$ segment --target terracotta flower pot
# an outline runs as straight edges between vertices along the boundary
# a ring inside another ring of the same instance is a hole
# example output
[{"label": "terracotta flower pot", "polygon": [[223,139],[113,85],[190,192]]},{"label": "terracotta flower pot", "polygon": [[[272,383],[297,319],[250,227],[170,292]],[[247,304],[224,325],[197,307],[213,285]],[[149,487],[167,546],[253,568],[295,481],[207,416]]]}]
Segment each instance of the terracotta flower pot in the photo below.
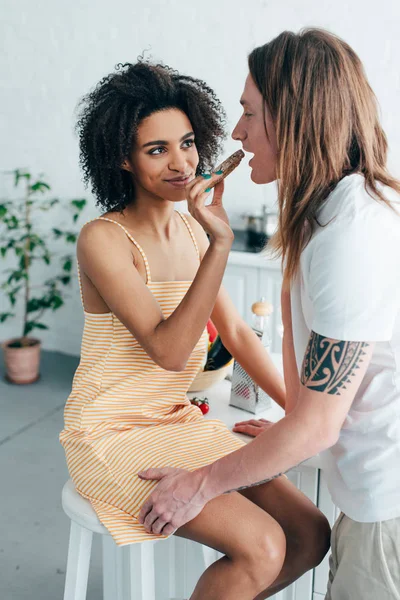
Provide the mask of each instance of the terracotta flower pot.
[{"label": "terracotta flower pot", "polygon": [[18,338],[14,338],[6,341],[2,344],[6,369],[6,378],[9,382],[17,384],[29,384],[39,380],[39,371],[41,344],[40,340],[33,338],[27,338],[28,345],[17,347],[12,347],[12,344],[21,340]]}]

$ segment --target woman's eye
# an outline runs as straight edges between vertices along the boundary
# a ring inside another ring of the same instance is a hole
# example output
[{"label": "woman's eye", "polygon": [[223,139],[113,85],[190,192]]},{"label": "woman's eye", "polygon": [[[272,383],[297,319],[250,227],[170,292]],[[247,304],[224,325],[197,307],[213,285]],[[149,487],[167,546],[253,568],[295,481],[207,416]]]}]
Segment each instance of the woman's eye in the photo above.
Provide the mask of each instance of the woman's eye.
[{"label": "woman's eye", "polygon": [[245,118],[246,117],[249,117],[254,116],[250,113],[244,113]]},{"label": "woman's eye", "polygon": [[192,147],[194,144],[194,139],[188,139],[190,140],[186,140],[183,144],[184,147]]},{"label": "woman's eye", "polygon": [[161,152],[158,151],[162,151],[162,153],[165,149],[162,147],[159,147],[155,148],[150,151],[149,150],[149,155],[157,155],[161,153]]}]

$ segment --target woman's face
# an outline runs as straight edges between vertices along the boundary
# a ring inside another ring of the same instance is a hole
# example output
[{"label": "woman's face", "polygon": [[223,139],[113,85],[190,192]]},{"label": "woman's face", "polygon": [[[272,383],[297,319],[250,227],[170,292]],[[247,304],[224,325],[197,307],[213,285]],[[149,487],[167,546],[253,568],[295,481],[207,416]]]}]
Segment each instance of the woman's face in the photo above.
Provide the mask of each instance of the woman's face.
[{"label": "woman's face", "polygon": [[272,120],[267,107],[264,108],[264,103],[263,98],[250,74],[249,74],[246,80],[245,87],[240,102],[243,107],[243,114],[239,120],[232,134],[232,138],[242,142],[243,150],[254,154],[253,158],[248,162],[251,169],[251,180],[258,184],[264,184],[272,182],[276,180],[277,151],[277,144],[275,130]]},{"label": "woman's face", "polygon": [[162,199],[173,201],[181,201],[186,199],[185,186],[194,178],[199,160],[198,154],[194,140],[195,136],[190,122],[186,114],[178,109],[167,109],[150,115],[141,122],[138,128],[135,146],[129,161],[124,162],[123,168],[132,172],[137,188],[141,188]]}]

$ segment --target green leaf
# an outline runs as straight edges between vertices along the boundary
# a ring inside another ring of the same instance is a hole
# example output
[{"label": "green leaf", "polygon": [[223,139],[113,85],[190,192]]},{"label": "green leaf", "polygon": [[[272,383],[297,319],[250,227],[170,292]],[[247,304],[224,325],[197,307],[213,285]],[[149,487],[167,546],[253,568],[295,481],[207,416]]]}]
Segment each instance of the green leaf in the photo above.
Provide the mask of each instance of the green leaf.
[{"label": "green leaf", "polygon": [[29,313],[31,312],[35,312],[43,308],[43,303],[42,299],[36,298],[32,298],[28,301],[27,306],[27,312]]},{"label": "green leaf", "polygon": [[33,192],[39,191],[43,193],[44,192],[51,189],[50,185],[45,182],[41,181],[36,181],[31,187],[30,185],[30,190]]},{"label": "green leaf", "polygon": [[66,241],[70,243],[75,243],[77,239],[77,235],[73,233],[70,232],[66,234]]},{"label": "green leaf", "polygon": [[14,172],[14,178],[15,176],[14,182],[14,186],[17,187],[21,178],[24,178],[28,180],[29,181],[31,177],[30,173],[28,172],[24,172],[20,169],[16,169]]},{"label": "green leaf", "polygon": [[16,302],[16,297],[18,293],[22,288],[22,286],[17,286],[8,292],[9,299],[12,306],[14,306]]},{"label": "green leaf", "polygon": [[0,219],[4,219],[2,218],[7,214],[8,210],[6,205],[4,204],[0,204]]},{"label": "green leaf", "polygon": [[28,321],[26,324],[26,326],[24,331],[24,335],[26,335],[32,331],[34,328],[43,330],[48,329],[48,326],[45,325],[41,323],[38,323],[34,321]]},{"label": "green leaf", "polygon": [[27,278],[26,273],[20,270],[16,270],[18,271],[13,271],[7,280],[7,284],[10,285],[13,281],[17,282],[21,280],[21,279],[25,279]]},{"label": "green leaf", "polygon": [[10,215],[12,216],[3,219],[3,220],[6,225],[8,230],[14,230],[20,227],[20,221],[14,216],[16,215]]},{"label": "green leaf", "polygon": [[16,315],[13,313],[9,313],[5,312],[7,313],[0,313],[0,323],[1,323],[5,322],[8,318],[13,317]]},{"label": "green leaf", "polygon": [[64,263],[63,266],[63,270],[69,272],[71,271],[72,267],[72,260],[68,258]]},{"label": "green leaf", "polygon": [[52,230],[54,234],[56,237],[57,238],[61,237],[63,234],[63,233],[60,229],[54,228]]},{"label": "green leaf", "polygon": [[86,199],[76,199],[71,201],[72,206],[76,207],[77,208],[79,212],[83,210],[87,203]]},{"label": "green leaf", "polygon": [[59,277],[59,279],[64,285],[68,285],[70,283],[71,277],[69,276],[63,276]]},{"label": "green leaf", "polygon": [[60,296],[54,296],[52,300],[51,306],[53,311],[56,310],[61,307],[64,303],[64,302]]},{"label": "green leaf", "polygon": [[21,255],[19,261],[19,267],[21,271],[25,271],[30,268],[31,262],[31,257],[29,256]]}]

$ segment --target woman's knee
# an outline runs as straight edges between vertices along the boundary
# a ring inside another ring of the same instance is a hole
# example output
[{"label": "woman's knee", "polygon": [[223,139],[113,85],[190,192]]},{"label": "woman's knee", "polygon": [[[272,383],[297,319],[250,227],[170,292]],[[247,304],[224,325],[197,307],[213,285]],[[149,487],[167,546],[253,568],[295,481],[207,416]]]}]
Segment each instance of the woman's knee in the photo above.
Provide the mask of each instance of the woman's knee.
[{"label": "woman's knee", "polygon": [[301,565],[302,570],[305,572],[317,566],[322,562],[330,547],[330,541],[331,529],[328,521],[324,515],[318,511],[318,513],[308,520],[306,527],[304,525],[298,535],[295,536],[292,543],[296,550],[297,560]]},{"label": "woman's knee", "polygon": [[270,523],[265,531],[261,531],[253,538],[248,546],[241,549],[239,558],[242,562],[255,594],[257,594],[269,587],[278,576],[284,564],[286,552],[286,540],[284,532],[277,522],[272,528]]}]

